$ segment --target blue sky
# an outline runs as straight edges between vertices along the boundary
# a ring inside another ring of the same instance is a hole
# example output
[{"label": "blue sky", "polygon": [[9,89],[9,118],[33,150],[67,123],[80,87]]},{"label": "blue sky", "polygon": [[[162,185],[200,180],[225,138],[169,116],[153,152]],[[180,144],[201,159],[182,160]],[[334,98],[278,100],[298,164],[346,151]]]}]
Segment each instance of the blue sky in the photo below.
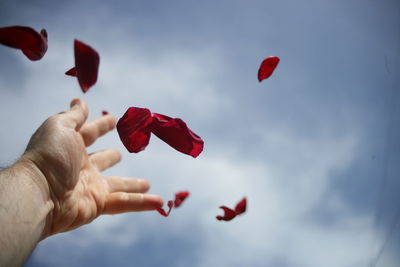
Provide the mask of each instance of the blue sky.
[{"label": "blue sky", "polygon": [[[152,184],[151,192],[162,195],[167,201],[179,190],[189,190],[192,194],[182,207],[165,218],[154,212],[104,216],[77,230],[53,236],[40,243],[25,266],[279,266],[283,267],[356,266],[371,266],[382,249],[377,266],[398,266],[400,241],[399,209],[400,133],[399,84],[400,58],[400,4],[397,0],[217,1],[0,1],[0,26],[25,25],[37,29],[46,28],[49,35],[49,51],[41,61],[31,63],[17,50],[0,46],[0,123],[0,164],[9,165],[20,156],[34,130],[48,117],[67,108],[70,98],[81,97],[89,104],[91,120],[104,109],[119,118],[129,106],[149,107],[152,111],[184,119],[205,141],[205,151],[196,159],[179,153],[154,137],[146,150],[138,154],[129,154],[120,142],[115,130],[88,149],[119,148],[123,153],[123,161],[104,174],[147,178]],[[73,65],[73,38],[89,43],[101,54],[99,82],[84,96],[75,80],[63,73]],[[232,206],[244,196],[248,197],[248,212],[228,223],[216,221],[220,205]],[[262,83],[257,82],[257,69],[266,56],[280,56],[281,62],[273,75]]]}]

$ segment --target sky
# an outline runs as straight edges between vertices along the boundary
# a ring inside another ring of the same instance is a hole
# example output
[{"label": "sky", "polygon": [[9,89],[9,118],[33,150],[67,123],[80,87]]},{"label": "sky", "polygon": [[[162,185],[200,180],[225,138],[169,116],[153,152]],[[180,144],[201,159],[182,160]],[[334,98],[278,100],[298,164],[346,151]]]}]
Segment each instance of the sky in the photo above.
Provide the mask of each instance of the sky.
[{"label": "sky", "polygon": [[[123,160],[103,174],[147,178],[152,186],[149,192],[170,200],[176,191],[189,190],[192,195],[166,219],[155,211],[98,217],[94,222],[73,231],[55,235],[40,242],[25,266],[232,266],[319,267],[399,266],[400,232],[400,178],[400,106],[400,3],[396,0],[286,0],[178,1],[134,0],[98,1],[0,0],[0,27],[19,25],[48,30],[50,48],[42,60],[32,63],[20,51],[2,46],[0,50],[0,166],[12,165],[23,152],[33,132],[49,116],[67,109],[71,98],[79,97],[86,101],[90,110],[89,119],[95,119],[105,109],[119,119],[130,106],[145,107],[155,112],[181,118],[206,142],[203,153],[196,159],[180,153],[153,136],[146,150],[132,155],[121,144],[116,130],[104,136],[89,148],[89,152],[115,147],[123,153]],[[82,93],[76,80],[63,74],[74,65],[73,39],[78,39],[94,47],[101,56],[98,82],[86,94]],[[245,196],[248,200],[248,211],[229,222],[216,221],[215,216],[223,212],[217,207],[224,205],[232,207]],[[256,74],[261,61],[268,56],[279,56],[281,60],[273,75],[259,84]]]}]

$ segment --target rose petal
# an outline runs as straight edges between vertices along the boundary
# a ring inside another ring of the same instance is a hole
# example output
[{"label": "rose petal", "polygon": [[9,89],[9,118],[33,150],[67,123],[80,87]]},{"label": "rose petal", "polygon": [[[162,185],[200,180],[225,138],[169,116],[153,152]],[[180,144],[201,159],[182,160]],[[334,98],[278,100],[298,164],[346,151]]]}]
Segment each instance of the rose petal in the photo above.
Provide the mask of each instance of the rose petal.
[{"label": "rose petal", "polygon": [[168,204],[169,209],[167,213],[163,208],[158,208],[156,209],[159,213],[165,217],[168,217],[171,211],[174,204],[172,200],[169,200],[167,206]]},{"label": "rose petal", "polygon": [[104,110],[103,109],[102,114],[104,116],[109,114],[109,112],[105,110]]},{"label": "rose petal", "polygon": [[157,208],[156,210],[162,215],[166,217],[168,217],[169,213],[168,215],[165,210],[162,208]]},{"label": "rose petal", "polygon": [[154,113],[153,114],[147,109],[131,107],[118,122],[117,129],[121,139],[128,151],[137,153],[142,150],[148,145],[150,137],[150,132],[154,133],[157,136],[172,147],[181,152],[196,157],[202,152],[204,141],[188,128],[185,122],[180,119],[173,119],[165,115]]},{"label": "rose petal", "polygon": [[95,84],[97,80],[99,64],[100,60],[99,54],[91,47],[84,43],[78,40],[75,40],[74,43],[75,62],[76,72],[77,77],[81,88],[84,93],[88,91],[90,87],[91,87]]},{"label": "rose petal", "polygon": [[43,57],[46,52],[48,48],[48,44],[47,33],[45,29],[42,29],[40,33],[40,42],[38,45],[30,47],[31,48],[26,49],[22,49],[22,51],[29,59],[34,61],[39,60]]},{"label": "rose petal", "polygon": [[269,57],[263,60],[263,61],[260,66],[258,73],[258,78],[259,82],[270,77],[277,66],[280,60],[279,57],[276,57],[272,56],[274,57]]},{"label": "rose petal", "polygon": [[77,74],[76,67],[74,67],[72,68],[66,72],[65,71],[65,75],[67,75],[73,77],[77,77]]},{"label": "rose petal", "polygon": [[220,206],[220,208],[224,210],[224,215],[222,216],[219,215],[215,217],[217,218],[215,219],[220,220],[229,221],[236,217],[236,215],[237,215],[235,211],[225,206]]},{"label": "rose petal", "polygon": [[42,29],[40,33],[29,27],[21,26],[11,26],[9,27],[0,28],[0,43],[13,48],[20,49],[31,61],[35,61],[39,60],[43,57],[47,50],[48,46],[47,33],[45,29]]},{"label": "rose petal", "polygon": [[154,123],[152,131],[155,135],[172,147],[177,150],[183,153],[190,155],[195,158],[202,152],[204,144],[203,140],[197,135],[189,129],[184,121],[178,118],[171,118],[167,116],[161,114],[153,113],[153,123]]},{"label": "rose petal", "polygon": [[246,210],[247,204],[247,200],[248,199],[244,198],[235,206],[235,211],[237,215],[244,213]]},{"label": "rose petal", "polygon": [[247,200],[245,196],[241,201],[236,204],[235,209],[236,210],[233,210],[225,206],[221,206],[220,208],[224,210],[224,215],[222,216],[216,216],[217,220],[222,220],[229,221],[236,217],[238,215],[243,214],[246,210],[247,204]]},{"label": "rose petal", "polygon": [[187,191],[182,191],[175,194],[175,199],[174,204],[175,208],[179,207],[182,203],[189,195],[190,193]]},{"label": "rose petal", "polygon": [[122,142],[129,152],[137,153],[145,149],[149,142],[150,138],[152,123],[152,118],[150,110],[144,108],[130,107],[126,112],[123,117],[120,118],[117,124],[117,130],[120,138]]}]

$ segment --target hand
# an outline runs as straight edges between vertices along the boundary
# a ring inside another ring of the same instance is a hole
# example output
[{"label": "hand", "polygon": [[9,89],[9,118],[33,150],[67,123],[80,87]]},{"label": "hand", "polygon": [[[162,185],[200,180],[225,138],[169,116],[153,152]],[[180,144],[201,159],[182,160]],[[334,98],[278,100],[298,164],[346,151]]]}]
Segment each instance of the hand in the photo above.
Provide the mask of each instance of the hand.
[{"label": "hand", "polygon": [[91,154],[87,153],[86,148],[95,142],[97,138],[115,128],[116,119],[110,115],[103,116],[90,122],[86,122],[88,110],[84,102],[75,98],[71,103],[71,110],[52,116],[43,123],[31,138],[26,151],[21,160],[29,163],[40,170],[41,176],[34,179],[41,184],[43,194],[48,195],[54,207],[48,216],[43,237],[70,230],[90,222],[100,215],[136,211],[153,210],[164,205],[161,197],[157,195],[144,194],[150,187],[149,182],[143,179],[115,177],[101,177],[100,172],[114,165],[120,161],[121,155],[118,150],[109,149]]}]

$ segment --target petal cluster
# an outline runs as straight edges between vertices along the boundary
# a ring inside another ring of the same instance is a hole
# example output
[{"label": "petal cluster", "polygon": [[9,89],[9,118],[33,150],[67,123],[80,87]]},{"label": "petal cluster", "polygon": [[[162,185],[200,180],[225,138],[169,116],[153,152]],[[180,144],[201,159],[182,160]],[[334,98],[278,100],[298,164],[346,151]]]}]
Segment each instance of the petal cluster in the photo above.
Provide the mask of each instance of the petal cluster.
[{"label": "petal cluster", "polygon": [[162,215],[165,217],[168,217],[173,207],[177,208],[180,207],[182,203],[190,194],[188,191],[181,191],[175,194],[175,201],[169,200],[167,205],[169,208],[168,212],[167,212],[162,208],[157,208],[157,211]]},{"label": "petal cluster", "polygon": [[248,199],[244,198],[239,202],[237,204],[234,210],[229,208],[225,206],[220,206],[220,208],[224,211],[224,215],[223,216],[219,215],[216,216],[216,219],[219,220],[229,221],[236,217],[238,215],[243,214],[246,210],[247,204],[247,200]]},{"label": "petal cluster", "polygon": [[129,152],[137,153],[145,149],[149,142],[151,134],[152,133],[178,151],[190,155],[195,158],[202,152],[204,144],[203,140],[199,136],[189,129],[185,122],[178,118],[172,118],[161,114],[153,113],[147,108],[130,107],[120,119],[117,124],[117,129],[122,142]]},{"label": "petal cluster", "polygon": [[168,204],[167,204],[169,208],[168,212],[167,212],[162,208],[158,208],[156,209],[162,216],[167,217],[168,217],[174,205],[174,202],[172,200],[168,201]]}]

